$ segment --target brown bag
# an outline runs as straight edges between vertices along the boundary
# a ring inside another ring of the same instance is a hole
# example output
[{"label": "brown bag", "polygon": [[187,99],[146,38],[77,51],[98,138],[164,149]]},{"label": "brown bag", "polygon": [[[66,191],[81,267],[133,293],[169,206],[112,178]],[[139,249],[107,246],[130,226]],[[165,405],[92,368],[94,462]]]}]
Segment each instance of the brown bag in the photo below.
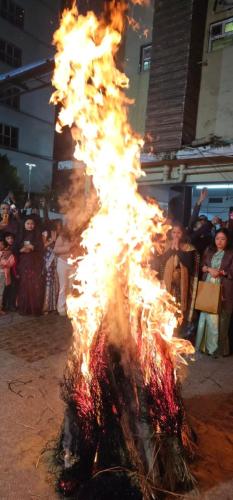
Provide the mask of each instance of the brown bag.
[{"label": "brown bag", "polygon": [[214,314],[218,314],[220,312],[221,302],[221,286],[220,284],[203,281],[199,281],[198,286],[196,299],[195,304],[195,309],[205,312]]}]

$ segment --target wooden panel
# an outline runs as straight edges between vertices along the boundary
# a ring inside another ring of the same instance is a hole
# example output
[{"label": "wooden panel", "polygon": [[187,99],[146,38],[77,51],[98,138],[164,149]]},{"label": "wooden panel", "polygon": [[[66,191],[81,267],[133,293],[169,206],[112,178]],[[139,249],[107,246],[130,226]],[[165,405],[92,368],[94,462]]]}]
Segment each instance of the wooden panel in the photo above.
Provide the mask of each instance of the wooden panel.
[{"label": "wooden panel", "polygon": [[153,139],[145,145],[145,152],[153,147],[154,152],[164,152],[179,149],[184,144],[190,143],[195,137],[196,118],[201,74],[201,65],[197,63],[202,59],[202,53],[206,13],[208,0],[164,0],[155,4],[154,23],[152,42],[152,59],[149,86],[146,123],[146,134]]}]

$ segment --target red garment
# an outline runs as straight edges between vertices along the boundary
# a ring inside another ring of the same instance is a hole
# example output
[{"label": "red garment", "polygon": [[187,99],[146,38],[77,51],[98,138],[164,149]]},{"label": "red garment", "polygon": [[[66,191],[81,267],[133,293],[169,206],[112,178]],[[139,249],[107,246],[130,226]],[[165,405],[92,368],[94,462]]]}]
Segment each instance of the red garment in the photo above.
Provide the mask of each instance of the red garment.
[{"label": "red garment", "polygon": [[4,250],[0,252],[0,266],[3,270],[5,275],[5,285],[7,286],[11,284],[11,276],[10,269],[14,267],[16,263],[14,255],[8,250]]}]

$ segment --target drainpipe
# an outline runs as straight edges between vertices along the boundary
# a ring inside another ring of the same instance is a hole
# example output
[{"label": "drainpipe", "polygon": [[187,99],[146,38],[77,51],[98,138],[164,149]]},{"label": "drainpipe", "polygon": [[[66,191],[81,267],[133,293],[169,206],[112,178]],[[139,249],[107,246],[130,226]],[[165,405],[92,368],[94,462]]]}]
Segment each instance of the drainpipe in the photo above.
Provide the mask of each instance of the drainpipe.
[{"label": "drainpipe", "polygon": [[163,182],[165,183],[169,180],[171,171],[171,167],[167,165],[165,165],[162,170],[163,176]]}]

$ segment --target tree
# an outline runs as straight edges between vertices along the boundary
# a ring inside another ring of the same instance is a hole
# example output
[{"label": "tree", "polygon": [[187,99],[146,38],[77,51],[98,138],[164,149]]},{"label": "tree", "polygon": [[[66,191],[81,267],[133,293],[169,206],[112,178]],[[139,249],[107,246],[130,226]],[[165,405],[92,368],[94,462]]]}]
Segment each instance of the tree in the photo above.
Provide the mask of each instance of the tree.
[{"label": "tree", "polygon": [[0,203],[5,197],[9,191],[13,191],[16,197],[17,198],[21,197],[23,193],[24,189],[17,172],[17,168],[12,165],[11,164],[7,156],[8,155],[0,155]]}]

